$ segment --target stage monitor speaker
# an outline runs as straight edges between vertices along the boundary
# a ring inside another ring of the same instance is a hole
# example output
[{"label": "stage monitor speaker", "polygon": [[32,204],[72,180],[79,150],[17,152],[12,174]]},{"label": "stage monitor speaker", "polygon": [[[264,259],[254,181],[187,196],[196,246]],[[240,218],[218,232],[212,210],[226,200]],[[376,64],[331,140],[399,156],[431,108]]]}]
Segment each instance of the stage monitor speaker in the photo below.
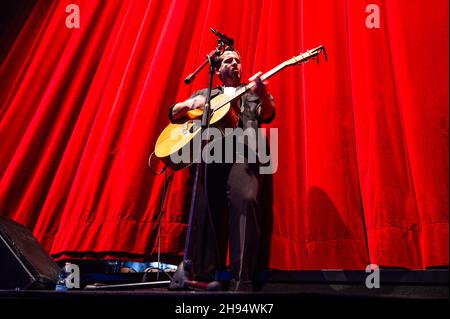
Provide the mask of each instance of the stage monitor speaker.
[{"label": "stage monitor speaker", "polygon": [[0,216],[0,289],[54,289],[60,271],[60,267],[51,258],[33,235],[30,230],[19,224],[3,216]]}]

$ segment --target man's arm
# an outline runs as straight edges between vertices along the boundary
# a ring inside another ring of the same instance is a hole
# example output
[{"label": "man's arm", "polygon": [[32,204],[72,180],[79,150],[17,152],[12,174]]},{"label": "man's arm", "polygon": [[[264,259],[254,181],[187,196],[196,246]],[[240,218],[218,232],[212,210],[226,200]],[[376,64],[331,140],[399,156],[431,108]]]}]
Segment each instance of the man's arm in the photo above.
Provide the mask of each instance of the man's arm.
[{"label": "man's arm", "polygon": [[260,76],[262,72],[259,72],[253,76],[248,80],[253,81],[256,85],[252,87],[252,91],[260,98],[261,104],[258,110],[258,114],[262,122],[264,122],[270,119],[271,120],[274,116],[275,109],[275,105],[273,97],[268,93],[266,83],[261,80]]},{"label": "man's arm", "polygon": [[273,98],[268,94],[267,95],[267,96],[263,98],[260,97],[261,101],[261,105],[258,111],[261,121],[265,122],[273,117],[275,110],[275,103]]},{"label": "man's arm", "polygon": [[179,120],[183,118],[187,115],[189,116],[188,111],[199,108],[203,109],[205,105],[206,102],[206,98],[202,95],[198,95],[196,96],[188,99],[182,102],[176,103],[171,109],[171,119],[175,120]]}]

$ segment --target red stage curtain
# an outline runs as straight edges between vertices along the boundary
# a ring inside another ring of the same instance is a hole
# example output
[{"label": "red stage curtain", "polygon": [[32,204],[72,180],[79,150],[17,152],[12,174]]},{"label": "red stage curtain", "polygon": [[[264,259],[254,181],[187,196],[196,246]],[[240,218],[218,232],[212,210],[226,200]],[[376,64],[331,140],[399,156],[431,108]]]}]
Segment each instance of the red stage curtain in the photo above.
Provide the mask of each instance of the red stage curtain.
[{"label": "red stage curtain", "polygon": [[[208,29],[212,26],[234,38],[241,53],[245,79],[258,71],[266,71],[291,57],[321,44],[325,45],[330,60],[288,68],[270,79],[269,88],[277,103],[277,118],[267,127],[278,128],[278,170],[273,176],[273,214],[270,267],[280,269],[364,269],[369,262],[386,267],[404,267],[417,269],[448,264],[448,176],[448,0],[381,1],[222,0],[124,1],[63,0],[54,2],[37,1],[17,37],[9,41],[0,69],[0,212],[29,227],[54,258],[98,258],[151,259],[158,251],[158,219],[165,175],[154,176],[146,164],[159,133],[168,124],[167,109],[170,104],[207,85],[206,68],[190,87],[182,83],[185,76],[197,67],[215,46],[216,38]],[[161,224],[161,252],[168,260],[182,256],[190,201],[190,182],[186,170],[175,173],[167,188]],[[66,28],[66,6],[73,3],[80,7],[80,29]],[[368,4],[376,4],[380,10],[380,28],[367,28]]]}]

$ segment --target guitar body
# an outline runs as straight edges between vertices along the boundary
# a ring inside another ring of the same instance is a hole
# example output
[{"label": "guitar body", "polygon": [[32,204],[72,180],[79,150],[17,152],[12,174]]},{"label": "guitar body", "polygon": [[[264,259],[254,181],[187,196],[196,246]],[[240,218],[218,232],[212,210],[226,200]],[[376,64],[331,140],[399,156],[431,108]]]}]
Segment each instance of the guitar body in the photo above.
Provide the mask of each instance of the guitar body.
[{"label": "guitar body", "polygon": [[[239,108],[238,101],[234,100],[230,102],[226,103],[229,97],[224,94],[220,94],[211,100],[211,105],[212,115],[210,121],[210,126],[221,128],[236,128],[238,124],[239,120]],[[188,117],[191,119],[196,119],[201,120],[203,113],[203,109],[195,109],[187,112]]]},{"label": "guitar body", "polygon": [[[186,116],[190,119],[181,124],[170,123],[162,132],[156,142],[155,149],[155,155],[159,158],[172,169],[177,170],[188,166],[194,162],[194,137],[200,134],[201,124],[201,120],[203,113],[202,109],[189,110]],[[210,121],[210,126],[219,128],[223,131],[226,128],[233,128],[237,127],[239,120],[238,105],[237,101],[225,103],[229,97],[222,93],[211,100],[211,107],[212,115]],[[171,160],[177,156],[181,156],[182,153],[189,154],[189,163],[175,163]]]},{"label": "guitar body", "polygon": [[162,132],[157,140],[155,147],[155,155],[173,170],[181,169],[188,166],[191,163],[185,163],[181,162],[177,163],[173,162],[171,158],[175,153],[181,155],[182,152],[187,150],[182,148],[189,147],[190,150],[189,159],[193,161],[193,140],[200,132],[200,122],[192,120],[190,120],[182,124],[176,124],[170,123]]}]

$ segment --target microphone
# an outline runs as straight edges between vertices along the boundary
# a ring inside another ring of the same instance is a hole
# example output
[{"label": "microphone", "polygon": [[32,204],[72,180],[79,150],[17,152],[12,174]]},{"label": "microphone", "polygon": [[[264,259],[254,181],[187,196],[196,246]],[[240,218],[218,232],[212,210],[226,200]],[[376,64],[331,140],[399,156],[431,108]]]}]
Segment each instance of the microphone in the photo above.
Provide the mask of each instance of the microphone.
[{"label": "microphone", "polygon": [[226,35],[221,33],[214,29],[215,28],[210,27],[210,30],[217,36],[222,40],[223,40],[224,43],[229,46],[233,46],[234,42],[234,40]]}]

